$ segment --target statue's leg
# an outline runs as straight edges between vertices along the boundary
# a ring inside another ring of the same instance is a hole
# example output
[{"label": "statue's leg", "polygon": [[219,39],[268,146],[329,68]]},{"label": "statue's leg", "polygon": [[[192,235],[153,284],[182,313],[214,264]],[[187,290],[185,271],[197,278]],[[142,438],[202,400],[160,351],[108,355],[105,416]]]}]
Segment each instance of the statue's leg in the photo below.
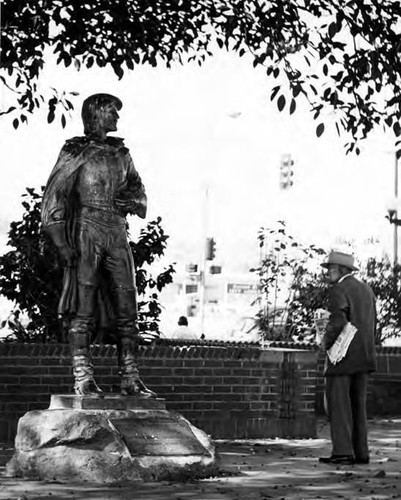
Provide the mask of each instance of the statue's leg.
[{"label": "statue's leg", "polygon": [[90,344],[94,326],[98,280],[99,262],[100,260],[96,242],[97,232],[93,224],[87,224],[81,221],[77,228],[76,244],[78,257],[76,262],[77,288],[77,309],[76,314],[71,321],[69,331],[69,338],[73,362],[73,370],[75,381],[74,390],[77,395],[92,396],[102,396],[103,394],[95,382],[93,368],[91,361],[91,353]]},{"label": "statue's leg", "polygon": [[[121,393],[127,396],[156,397],[156,393],[147,388],[140,378],[139,373],[137,359],[138,342],[137,327],[133,321],[124,320],[121,318],[117,323],[118,345],[118,361],[120,370],[121,384]],[[126,296],[132,295],[127,290]]]},{"label": "statue's leg", "polygon": [[137,314],[137,302],[133,258],[128,243],[124,243],[120,245],[116,244],[110,251],[106,263],[107,270],[111,281],[116,320],[116,326],[118,341],[118,357],[121,379],[121,393],[124,395],[132,395],[144,397],[156,397],[155,393],[146,387],[140,378],[137,361],[138,339]]},{"label": "statue's leg", "polygon": [[103,394],[101,390],[97,385],[94,379],[93,367],[91,361],[91,356],[90,343],[93,327],[93,316],[91,312],[92,305],[96,291],[96,287],[79,284],[78,289],[79,303],[78,314],[71,321],[69,332],[69,338],[73,363],[73,371],[75,382],[74,389],[76,394],[82,396],[102,396]]}]

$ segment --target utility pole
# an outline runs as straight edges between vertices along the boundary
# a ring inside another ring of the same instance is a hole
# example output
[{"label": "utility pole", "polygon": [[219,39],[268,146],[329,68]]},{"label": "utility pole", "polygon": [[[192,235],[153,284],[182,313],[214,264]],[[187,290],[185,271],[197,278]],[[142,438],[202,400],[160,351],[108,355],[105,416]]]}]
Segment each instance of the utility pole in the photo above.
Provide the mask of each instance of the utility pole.
[{"label": "utility pole", "polygon": [[[395,222],[394,227],[394,251],[393,255],[394,261],[394,272],[396,272],[396,267],[398,264],[398,226]],[[395,199],[398,200],[398,164],[397,153],[395,153],[394,172],[394,191]]]},{"label": "utility pole", "polygon": [[205,187],[203,203],[203,230],[201,250],[200,265],[200,292],[199,296],[200,314],[200,333],[204,334],[205,304],[206,270],[206,256],[207,251],[205,242],[208,234],[209,218],[209,187],[207,184]]}]

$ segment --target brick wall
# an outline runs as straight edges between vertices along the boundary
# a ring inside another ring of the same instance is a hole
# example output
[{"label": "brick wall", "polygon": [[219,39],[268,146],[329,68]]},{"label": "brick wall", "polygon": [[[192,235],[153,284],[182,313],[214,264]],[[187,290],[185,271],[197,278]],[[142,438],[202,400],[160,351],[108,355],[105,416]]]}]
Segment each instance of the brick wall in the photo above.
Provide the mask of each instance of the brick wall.
[{"label": "brick wall", "polygon": [[[216,343],[212,344],[174,345],[165,341],[154,345],[142,346],[139,355],[142,378],[147,385],[165,399],[168,409],[180,412],[193,423],[216,438],[311,437],[316,435],[315,401],[316,375],[316,352],[306,350],[273,348],[265,351],[254,345]],[[71,364],[68,345],[18,344],[2,343],[0,347],[0,442],[11,442],[15,435],[18,418],[28,411],[48,408],[50,394],[71,392],[72,385]],[[94,346],[93,353],[96,381],[107,392],[118,389],[118,381],[115,346]]]},{"label": "brick wall", "polygon": [[397,416],[401,415],[401,348],[382,347],[377,349],[377,371],[371,375],[368,391],[368,414],[373,416]]},{"label": "brick wall", "polygon": [[[381,347],[377,349],[377,371],[371,374],[369,379],[367,405],[368,417],[381,416],[401,416],[401,348]],[[316,410],[318,415],[324,415],[324,379],[323,375],[324,361],[324,355],[320,354],[318,360],[318,372],[316,392]]]},{"label": "brick wall", "polygon": [[[369,417],[380,416],[401,416],[401,347],[377,347],[377,371],[371,374],[369,379],[367,407]],[[316,393],[316,411],[317,415],[324,415],[324,380],[323,373],[325,358],[324,353],[320,352],[318,355],[317,368]],[[311,344],[303,343],[293,344],[294,348],[309,350],[316,349]],[[277,347],[289,346],[289,343],[278,342],[271,344]]]}]

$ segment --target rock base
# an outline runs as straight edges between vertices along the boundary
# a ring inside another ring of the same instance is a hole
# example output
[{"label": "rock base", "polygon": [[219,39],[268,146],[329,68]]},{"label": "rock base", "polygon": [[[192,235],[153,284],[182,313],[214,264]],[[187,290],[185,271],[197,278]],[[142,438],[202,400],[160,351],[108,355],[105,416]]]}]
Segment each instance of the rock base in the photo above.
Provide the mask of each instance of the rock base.
[{"label": "rock base", "polygon": [[163,400],[156,400],[116,396],[107,396],[103,398],[81,397],[69,395],[54,395],[51,400],[50,409],[27,412],[19,421],[14,454],[6,469],[8,476],[20,476],[32,479],[70,481],[87,481],[99,483],[111,483],[126,480],[174,480],[207,477],[217,472],[215,450],[210,438],[178,413],[166,411]]}]

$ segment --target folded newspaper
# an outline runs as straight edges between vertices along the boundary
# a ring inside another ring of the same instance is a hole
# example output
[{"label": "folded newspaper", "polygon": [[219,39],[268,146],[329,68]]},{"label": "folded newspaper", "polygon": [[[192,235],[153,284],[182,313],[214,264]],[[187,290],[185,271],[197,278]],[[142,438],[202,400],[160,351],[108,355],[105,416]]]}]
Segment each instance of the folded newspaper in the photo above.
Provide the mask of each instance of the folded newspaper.
[{"label": "folded newspaper", "polygon": [[[327,352],[328,357],[332,364],[336,364],[344,358],[348,350],[349,346],[355,335],[357,328],[348,321],[332,346]],[[329,312],[323,309],[318,309],[315,313],[316,339],[317,344],[321,345],[330,314]]]}]

